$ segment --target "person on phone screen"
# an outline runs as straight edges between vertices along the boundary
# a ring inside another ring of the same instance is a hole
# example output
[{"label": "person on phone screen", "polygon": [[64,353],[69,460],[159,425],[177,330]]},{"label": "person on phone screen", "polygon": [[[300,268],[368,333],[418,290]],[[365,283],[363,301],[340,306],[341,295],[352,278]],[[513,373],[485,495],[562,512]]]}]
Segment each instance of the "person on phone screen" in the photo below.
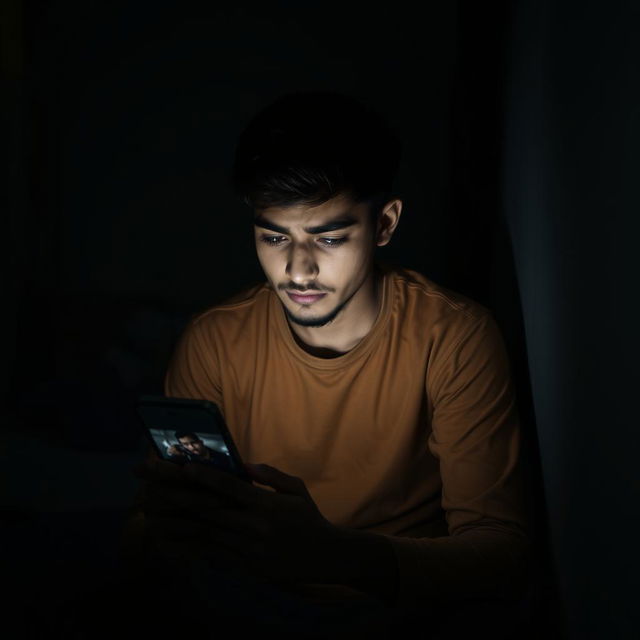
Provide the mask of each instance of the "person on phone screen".
[{"label": "person on phone screen", "polygon": [[[240,533],[228,545],[242,545],[241,535],[272,538],[238,551],[238,555],[272,573],[288,571],[298,581],[308,568],[308,583],[320,582],[314,571],[326,570],[322,581],[349,587],[392,605],[422,608],[433,603],[493,602],[514,603],[526,591],[529,543],[520,455],[521,429],[507,350],[492,310],[413,269],[379,259],[375,252],[391,242],[403,210],[403,200],[394,188],[402,144],[385,119],[371,107],[351,97],[327,91],[302,91],[281,96],[257,114],[239,137],[231,181],[247,210],[246,226],[252,226],[257,257],[266,279],[191,317],[176,346],[164,379],[165,396],[210,400],[219,406],[243,461],[262,463],[260,484],[285,487],[263,498],[283,508],[245,511],[224,523]],[[313,543],[313,505],[340,536],[329,554]],[[225,211],[220,211],[218,247],[227,242]],[[469,626],[491,630],[498,618],[488,615]],[[292,498],[295,493],[313,504],[307,512]],[[228,269],[237,268],[238,253],[229,250]],[[425,630],[433,619],[424,613]],[[411,216],[429,215],[414,209]]]},{"label": "person on phone screen", "polygon": [[169,446],[166,452],[169,457],[180,460],[205,462],[226,470],[231,470],[231,464],[228,456],[211,448],[206,446],[200,437],[195,433],[188,431],[175,431],[175,437],[178,442]]}]

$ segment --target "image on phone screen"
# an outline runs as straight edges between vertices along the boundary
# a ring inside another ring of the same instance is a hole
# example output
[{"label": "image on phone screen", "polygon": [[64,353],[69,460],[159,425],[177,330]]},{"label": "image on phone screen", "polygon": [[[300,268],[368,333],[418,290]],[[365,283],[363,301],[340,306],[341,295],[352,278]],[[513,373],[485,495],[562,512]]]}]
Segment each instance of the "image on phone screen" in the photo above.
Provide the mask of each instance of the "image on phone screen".
[{"label": "image on phone screen", "polygon": [[150,434],[164,459],[179,463],[196,461],[197,462],[208,463],[228,471],[235,471],[228,449],[221,437],[211,434],[185,429],[174,430],[156,429],[150,428]]},{"label": "image on phone screen", "polygon": [[185,399],[148,396],[142,396],[138,403],[138,411],[147,434],[156,452],[163,459],[180,464],[195,462],[210,465],[222,470],[230,472],[246,479],[246,472],[218,407],[211,402]]}]

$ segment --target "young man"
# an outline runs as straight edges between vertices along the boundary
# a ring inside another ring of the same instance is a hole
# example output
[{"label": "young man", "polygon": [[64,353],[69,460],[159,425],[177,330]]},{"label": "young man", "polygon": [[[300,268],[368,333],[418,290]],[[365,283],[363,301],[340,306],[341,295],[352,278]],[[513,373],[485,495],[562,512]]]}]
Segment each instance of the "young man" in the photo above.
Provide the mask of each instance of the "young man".
[{"label": "young man", "polygon": [[474,599],[509,599],[521,593],[528,553],[519,463],[520,431],[507,354],[494,318],[486,308],[414,271],[377,261],[374,250],[389,243],[400,221],[402,201],[391,192],[401,147],[382,119],[352,99],[326,92],[303,92],[282,97],[254,118],[238,142],[233,181],[240,196],[252,208],[256,251],[267,280],[192,318],[177,347],[165,379],[166,396],[209,399],[219,405],[242,458],[247,462],[257,484],[249,485],[223,473],[189,464],[179,470],[167,463],[150,463],[145,473],[156,499],[162,492],[155,480],[185,476],[208,491],[194,500],[184,488],[172,495],[200,517],[197,525],[161,518],[161,508],[147,508],[148,522],[157,539],[192,535],[194,553],[240,566],[280,585],[340,585],[392,605],[418,606]]}]

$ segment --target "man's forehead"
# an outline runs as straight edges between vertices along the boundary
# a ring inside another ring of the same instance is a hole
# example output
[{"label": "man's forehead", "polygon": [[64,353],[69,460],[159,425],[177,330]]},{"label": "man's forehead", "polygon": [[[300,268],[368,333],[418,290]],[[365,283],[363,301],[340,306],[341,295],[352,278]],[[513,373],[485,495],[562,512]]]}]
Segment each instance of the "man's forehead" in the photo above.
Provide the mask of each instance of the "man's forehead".
[{"label": "man's forehead", "polygon": [[271,207],[256,211],[254,215],[254,224],[277,231],[283,231],[290,226],[297,226],[302,225],[305,230],[310,233],[317,233],[329,230],[325,227],[331,224],[337,229],[361,223],[366,219],[368,210],[366,203],[358,203],[345,199],[339,200],[335,199],[319,205],[293,205],[285,207]]}]

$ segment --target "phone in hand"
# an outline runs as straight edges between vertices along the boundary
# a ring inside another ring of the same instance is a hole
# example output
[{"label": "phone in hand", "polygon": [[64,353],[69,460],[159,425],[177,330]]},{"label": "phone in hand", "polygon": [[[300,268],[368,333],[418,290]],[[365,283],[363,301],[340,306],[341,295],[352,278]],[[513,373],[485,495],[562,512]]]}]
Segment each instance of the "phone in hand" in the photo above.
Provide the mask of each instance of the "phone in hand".
[{"label": "phone in hand", "polygon": [[178,398],[161,396],[142,396],[138,399],[137,408],[138,414],[142,422],[146,436],[160,458],[179,464],[194,462],[212,466],[233,474],[246,481],[251,482],[236,448],[220,410],[215,403],[206,400]]}]

